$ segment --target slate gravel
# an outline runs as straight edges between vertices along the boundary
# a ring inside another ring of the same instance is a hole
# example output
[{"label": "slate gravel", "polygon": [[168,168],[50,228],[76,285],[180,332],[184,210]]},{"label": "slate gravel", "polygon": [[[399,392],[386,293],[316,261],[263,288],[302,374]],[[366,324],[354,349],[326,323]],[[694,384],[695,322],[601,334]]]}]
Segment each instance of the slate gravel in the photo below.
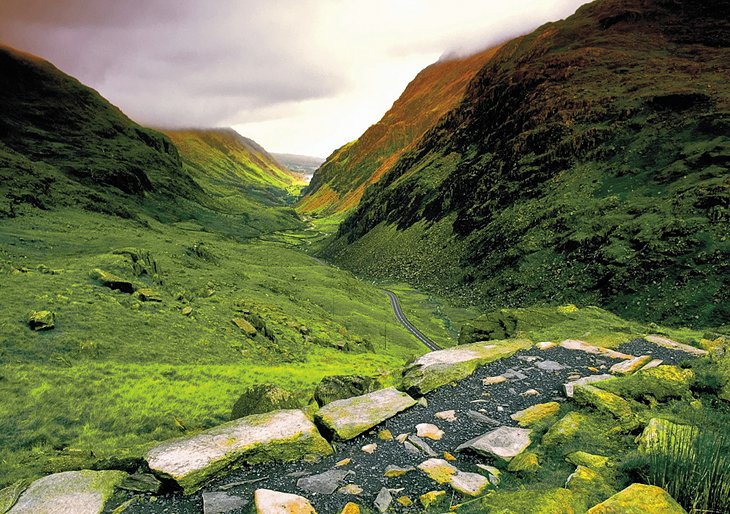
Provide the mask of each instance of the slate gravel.
[{"label": "slate gravel", "polygon": [[[415,467],[429,457],[423,453],[411,453],[398,441],[382,441],[376,436],[379,431],[387,427],[394,436],[405,433],[415,435],[417,423],[433,423],[446,433],[440,441],[425,440],[440,458],[446,451],[458,456],[454,463],[461,471],[478,472],[477,463],[491,464],[489,459],[465,453],[458,454],[454,451],[459,445],[493,429],[494,425],[474,420],[466,413],[473,411],[506,426],[518,426],[509,416],[531,405],[552,401],[565,402],[561,387],[572,375],[587,376],[606,372],[618,359],[555,347],[545,350],[535,348],[521,351],[509,358],[494,362],[480,368],[470,377],[453,386],[445,386],[426,395],[427,406],[417,405],[397,415],[366,433],[346,442],[335,443],[336,454],[315,463],[273,463],[232,471],[227,476],[206,486],[203,491],[225,491],[251,499],[254,489],[265,488],[301,495],[307,497],[320,514],[336,513],[349,501],[359,501],[371,507],[377,495],[384,486],[390,489],[395,497],[407,495],[415,502],[422,493],[441,488],[417,469],[400,477],[386,478],[383,474],[386,466]],[[156,497],[141,495],[124,513],[158,514],[163,513],[198,514],[202,512],[202,492],[185,498],[178,491]],[[638,356],[648,354],[672,364],[692,358],[690,354],[657,346],[641,339],[622,344],[616,350]],[[297,481],[303,477],[323,473],[333,469],[353,472],[335,487],[322,487],[323,491],[336,489],[332,494],[319,494],[297,488]],[[364,491],[358,496],[346,495],[336,490],[347,484],[358,484]],[[108,513],[133,495],[119,492],[114,501],[109,503],[104,512]],[[482,379],[503,374],[515,377],[496,385],[484,385]],[[454,409],[457,420],[451,423],[434,417],[435,413]],[[372,454],[365,454],[360,448],[371,443],[379,445]],[[349,457],[352,462],[341,468],[335,468],[335,463]],[[393,503],[392,512],[409,512],[408,508]],[[536,364],[550,360],[561,365],[548,364],[541,369]],[[531,389],[537,392],[532,395],[523,394]]]}]

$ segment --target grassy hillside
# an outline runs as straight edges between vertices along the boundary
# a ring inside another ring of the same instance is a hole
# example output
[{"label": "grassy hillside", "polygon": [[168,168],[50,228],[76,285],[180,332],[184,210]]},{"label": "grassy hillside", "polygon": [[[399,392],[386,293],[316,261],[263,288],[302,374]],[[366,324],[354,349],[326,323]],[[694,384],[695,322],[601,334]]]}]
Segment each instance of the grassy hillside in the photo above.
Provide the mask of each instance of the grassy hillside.
[{"label": "grassy hillside", "polygon": [[625,317],[684,324],[719,325],[730,322],[730,223],[730,86],[726,78],[730,57],[730,3],[726,0],[709,4],[687,0],[601,0],[583,7],[573,16],[505,44],[479,71],[458,107],[451,111],[367,191],[357,209],[343,224],[327,251],[336,261],[367,275],[401,279],[485,307],[550,303],[599,304]]},{"label": "grassy hillside", "polygon": [[356,206],[368,185],[377,182],[388,169],[449,111],[461,101],[467,85],[477,72],[495,53],[497,49],[491,49],[469,57],[446,59],[433,64],[419,73],[380,121],[368,129],[359,139],[336,150],[316,172],[304,198],[300,202],[298,208],[301,212],[318,215],[329,215],[348,210]]}]

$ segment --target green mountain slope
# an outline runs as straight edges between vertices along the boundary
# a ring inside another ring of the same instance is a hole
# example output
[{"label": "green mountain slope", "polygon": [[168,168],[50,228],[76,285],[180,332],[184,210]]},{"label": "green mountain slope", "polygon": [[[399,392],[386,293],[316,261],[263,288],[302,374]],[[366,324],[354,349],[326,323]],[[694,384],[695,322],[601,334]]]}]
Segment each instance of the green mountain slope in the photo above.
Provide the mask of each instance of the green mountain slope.
[{"label": "green mountain slope", "polygon": [[461,101],[467,85],[478,71],[495,53],[497,49],[490,49],[469,57],[445,59],[431,65],[418,74],[379,122],[369,128],[359,139],[336,150],[316,172],[305,196],[298,205],[298,210],[309,214],[326,215],[347,211],[356,206],[367,186],[378,181],[388,169],[449,111]]},{"label": "green mountain slope", "polygon": [[721,324],[730,321],[730,86],[727,79],[730,66],[730,1],[707,3],[691,0],[601,0],[583,7],[573,16],[505,44],[481,69],[467,89],[464,100],[365,192],[361,204],[342,225],[326,253],[338,262],[367,275],[404,279],[485,306],[575,302],[607,306],[624,316],[686,324]]},{"label": "green mountain slope", "polygon": [[137,125],[93,90],[63,73],[46,61],[0,45],[0,216],[13,216],[29,206],[41,209],[72,205],[91,210],[132,217],[136,207],[148,197],[163,196],[167,202],[177,197],[195,198],[202,193],[192,179],[183,173],[178,152],[168,139],[156,132]]}]

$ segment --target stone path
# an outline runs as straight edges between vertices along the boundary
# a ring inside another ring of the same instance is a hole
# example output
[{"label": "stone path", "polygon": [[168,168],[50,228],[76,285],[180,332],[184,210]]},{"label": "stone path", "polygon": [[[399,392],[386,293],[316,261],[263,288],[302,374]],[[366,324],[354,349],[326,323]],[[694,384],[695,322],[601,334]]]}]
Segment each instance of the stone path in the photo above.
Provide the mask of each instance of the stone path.
[{"label": "stone path", "polygon": [[[410,512],[398,500],[405,496],[417,503],[419,495],[435,490],[479,492],[485,484],[475,473],[485,474],[485,466],[493,461],[474,452],[457,452],[458,447],[499,427],[503,427],[493,439],[497,440],[519,424],[512,415],[533,405],[565,401],[564,384],[582,377],[608,373],[612,366],[630,361],[627,357],[647,355],[668,364],[680,362],[694,356],[679,349],[661,346],[640,339],[622,345],[614,352],[595,351],[590,348],[576,348],[576,344],[554,345],[539,345],[518,352],[511,357],[487,364],[454,386],[448,385],[430,392],[419,403],[352,439],[333,443],[335,454],[315,462],[269,463],[231,472],[223,478],[206,484],[201,492],[189,496],[173,493],[157,497],[139,495],[123,513],[202,513],[225,513],[244,512],[242,504],[251,505],[256,490],[278,491],[305,497],[320,514],[337,513],[351,500],[376,509],[390,503],[390,512]],[[219,510],[212,501],[216,498],[231,505],[231,510]],[[120,502],[108,504],[104,512],[111,513]],[[518,417],[535,415],[534,409]],[[519,428],[522,437],[530,431]],[[262,497],[271,493],[258,493]]]}]

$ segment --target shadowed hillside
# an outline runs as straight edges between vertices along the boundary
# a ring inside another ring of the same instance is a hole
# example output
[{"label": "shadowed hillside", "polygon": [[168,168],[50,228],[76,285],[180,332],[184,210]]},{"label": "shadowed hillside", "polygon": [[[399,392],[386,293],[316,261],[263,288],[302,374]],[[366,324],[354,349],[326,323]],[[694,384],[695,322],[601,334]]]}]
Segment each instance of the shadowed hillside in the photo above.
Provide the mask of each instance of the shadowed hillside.
[{"label": "shadowed hillside", "polygon": [[299,210],[306,213],[329,214],[348,210],[356,206],[368,185],[377,182],[387,170],[451,109],[461,101],[467,85],[477,72],[494,54],[497,49],[491,49],[469,57],[443,60],[433,64],[419,73],[380,121],[368,129],[359,139],[336,150],[316,172],[306,195],[299,204]]},{"label": "shadowed hillside", "polygon": [[358,208],[342,225],[327,253],[337,261],[365,274],[404,279],[480,305],[497,306],[552,302],[598,303],[626,316],[679,323],[722,324],[730,319],[728,288],[730,183],[727,171],[730,160],[730,91],[727,80],[730,57],[729,2],[606,0],[584,6],[573,16],[505,44],[479,71],[458,107],[452,110],[366,192]]}]

